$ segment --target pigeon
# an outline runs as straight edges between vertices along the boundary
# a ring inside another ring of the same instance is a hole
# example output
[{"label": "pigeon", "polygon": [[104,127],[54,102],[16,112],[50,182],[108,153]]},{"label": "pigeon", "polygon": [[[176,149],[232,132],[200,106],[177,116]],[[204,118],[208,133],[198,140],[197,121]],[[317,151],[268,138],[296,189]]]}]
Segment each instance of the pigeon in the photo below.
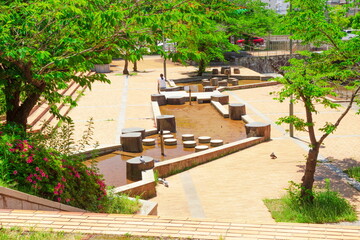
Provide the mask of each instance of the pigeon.
[{"label": "pigeon", "polygon": [[277,157],[274,153],[273,151],[270,155],[271,159],[276,159]]},{"label": "pigeon", "polygon": [[141,157],[139,159],[141,163],[145,164],[145,159],[144,161],[143,156],[139,156]]},{"label": "pigeon", "polygon": [[161,185],[162,183],[165,187],[169,187],[169,185],[168,181],[165,180],[165,177],[164,179],[160,178],[158,178],[158,181]]}]

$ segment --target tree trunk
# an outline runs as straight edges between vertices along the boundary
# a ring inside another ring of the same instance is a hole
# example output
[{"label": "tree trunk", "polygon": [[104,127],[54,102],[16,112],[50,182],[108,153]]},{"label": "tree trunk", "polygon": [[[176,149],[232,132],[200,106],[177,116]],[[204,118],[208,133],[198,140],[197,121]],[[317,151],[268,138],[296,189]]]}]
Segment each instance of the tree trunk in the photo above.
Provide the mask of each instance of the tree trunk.
[{"label": "tree trunk", "polygon": [[199,68],[198,66],[199,70],[198,68],[198,75],[197,73],[198,76],[202,76],[202,73],[205,72],[206,66],[205,67],[205,62],[202,58],[199,63]]},{"label": "tree trunk", "polygon": [[134,61],[133,64],[133,71],[136,72],[138,71],[137,66],[137,61]]},{"label": "tree trunk", "polygon": [[306,163],[304,176],[302,177],[302,181],[301,198],[304,200],[308,200],[312,201],[313,199],[313,188],[314,178],[319,150],[319,144],[315,144],[317,145],[315,146],[309,150]]},{"label": "tree trunk", "polygon": [[128,61],[129,60],[125,59],[125,63],[123,73],[125,75],[129,75],[128,66]]}]

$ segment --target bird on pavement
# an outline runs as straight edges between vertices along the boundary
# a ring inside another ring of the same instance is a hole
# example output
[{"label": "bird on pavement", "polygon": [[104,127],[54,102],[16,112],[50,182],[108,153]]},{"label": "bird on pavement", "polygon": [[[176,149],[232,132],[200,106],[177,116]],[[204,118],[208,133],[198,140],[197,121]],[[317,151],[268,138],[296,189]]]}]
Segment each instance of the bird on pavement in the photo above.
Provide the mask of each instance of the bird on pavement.
[{"label": "bird on pavement", "polygon": [[271,159],[276,159],[277,157],[274,153],[273,151],[270,155]]},{"label": "bird on pavement", "polygon": [[158,178],[158,181],[159,183],[164,185],[165,187],[169,187],[169,185],[168,181],[166,181],[165,177],[164,179],[160,178]]}]

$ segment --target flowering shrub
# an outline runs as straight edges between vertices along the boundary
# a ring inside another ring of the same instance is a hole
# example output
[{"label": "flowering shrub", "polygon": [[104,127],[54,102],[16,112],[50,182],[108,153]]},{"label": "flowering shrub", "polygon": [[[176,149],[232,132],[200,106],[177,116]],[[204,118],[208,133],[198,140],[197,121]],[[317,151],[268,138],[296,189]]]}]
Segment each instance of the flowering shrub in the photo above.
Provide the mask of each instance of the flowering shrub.
[{"label": "flowering shrub", "polygon": [[6,124],[8,125],[0,125],[0,178],[3,183],[14,186],[18,190],[63,203],[91,211],[102,211],[104,202],[106,201],[106,189],[102,176],[98,174],[98,170],[93,167],[88,167],[84,165],[79,157],[74,157],[60,153],[51,148],[47,148],[43,145],[29,139],[25,132],[19,127]]}]

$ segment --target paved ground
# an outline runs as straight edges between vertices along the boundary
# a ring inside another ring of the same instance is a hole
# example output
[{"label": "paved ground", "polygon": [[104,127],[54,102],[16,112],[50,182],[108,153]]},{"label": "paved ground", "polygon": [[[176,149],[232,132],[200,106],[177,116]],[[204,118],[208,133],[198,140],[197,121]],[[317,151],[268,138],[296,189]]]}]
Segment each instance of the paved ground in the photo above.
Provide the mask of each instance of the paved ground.
[{"label": "paved ground", "polygon": [[[246,223],[275,223],[261,200],[265,198],[276,198],[283,194],[290,180],[299,182],[301,178],[307,144],[307,137],[305,132],[296,132],[294,140],[288,136],[285,125],[278,126],[273,123],[280,117],[288,114],[288,103],[277,103],[268,93],[279,90],[281,86],[273,86],[261,88],[224,92],[230,96],[230,102],[241,102],[246,103],[248,113],[255,121],[268,122],[272,124],[272,141],[238,152],[180,174],[168,178],[170,185],[169,189],[158,185],[158,196],[152,200],[159,203],[159,216],[168,218],[177,217],[185,218],[189,217],[223,219]],[[162,60],[156,57],[148,57],[139,63],[139,73],[135,76],[125,77],[121,75],[122,61],[114,62],[112,73],[108,74],[113,84],[94,84],[92,91],[87,91],[80,101],[78,106],[69,115],[74,119],[77,129],[77,137],[84,126],[84,122],[93,116],[95,122],[94,139],[98,140],[101,146],[113,145],[119,143],[120,130],[125,127],[135,127],[154,128],[150,103],[150,95],[157,92],[157,78],[162,71]],[[360,165],[360,125],[359,116],[351,111],[336,132],[326,140],[324,146],[321,150],[321,157],[333,159],[336,166]],[[317,184],[321,185],[323,178],[330,178],[334,186],[355,205],[360,217],[360,194],[323,165],[318,165]],[[184,67],[171,63],[167,63],[167,73],[169,80],[183,77],[196,69],[190,67]],[[320,108],[315,120],[318,125],[336,118],[342,111]],[[304,117],[304,112],[300,104],[295,104],[295,113]],[[268,156],[273,152],[279,157],[274,161]],[[241,71],[247,76],[249,71],[242,67]]]},{"label": "paved ground", "polygon": [[[360,228],[352,226],[342,226],[311,224],[288,224],[284,223],[270,224],[248,224],[210,219],[193,219],[176,217],[168,218],[153,216],[146,216],[111,214],[57,212],[12,210],[0,210],[0,221],[3,227],[9,228],[15,226],[27,229],[48,230],[70,233],[123,235],[164,237],[165,239],[170,236],[179,239],[224,239],[228,240],[261,239],[291,239],[295,240],[312,239],[338,239],[358,240],[360,236]],[[111,237],[107,237],[104,239],[111,239]],[[83,239],[92,239],[86,237]]]}]

